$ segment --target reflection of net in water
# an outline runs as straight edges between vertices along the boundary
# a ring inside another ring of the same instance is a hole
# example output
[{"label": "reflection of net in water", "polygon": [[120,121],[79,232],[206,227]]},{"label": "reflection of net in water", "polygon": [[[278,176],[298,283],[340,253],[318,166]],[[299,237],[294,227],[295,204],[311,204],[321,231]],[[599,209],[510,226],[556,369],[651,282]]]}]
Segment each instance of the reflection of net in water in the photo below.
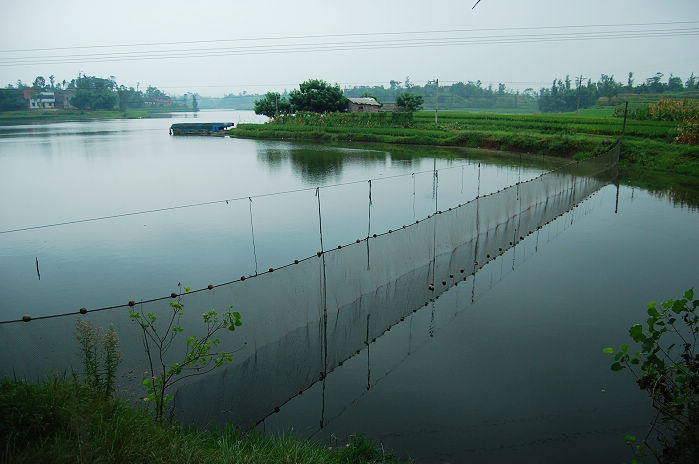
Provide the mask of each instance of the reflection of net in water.
[{"label": "reflection of net in water", "polygon": [[[201,323],[200,313],[210,308],[223,310],[231,304],[242,314],[244,325],[228,339],[226,349],[237,351],[231,366],[185,384],[178,391],[177,413],[180,417],[202,421],[233,419],[240,424],[253,423],[293,396],[306,389],[409,313],[442,293],[459,279],[474,273],[489,261],[514,246],[526,236],[570,209],[614,177],[619,150],[616,144],[610,151],[591,160],[573,163],[535,178],[432,214],[425,219],[355,242],[253,277],[199,290],[183,296],[185,333],[196,333]],[[52,370],[60,373],[79,366],[75,354],[77,347],[72,332],[76,315],[39,318],[28,323],[19,322],[0,324],[1,374],[37,378]],[[140,391],[139,383],[146,370],[145,354],[139,341],[139,330],[128,318],[128,305],[89,311],[83,318],[105,327],[113,322],[121,340],[125,358],[122,368],[121,389]],[[169,297],[136,304],[139,309],[164,317],[169,311]],[[318,198],[319,213],[322,217],[322,190]]]}]

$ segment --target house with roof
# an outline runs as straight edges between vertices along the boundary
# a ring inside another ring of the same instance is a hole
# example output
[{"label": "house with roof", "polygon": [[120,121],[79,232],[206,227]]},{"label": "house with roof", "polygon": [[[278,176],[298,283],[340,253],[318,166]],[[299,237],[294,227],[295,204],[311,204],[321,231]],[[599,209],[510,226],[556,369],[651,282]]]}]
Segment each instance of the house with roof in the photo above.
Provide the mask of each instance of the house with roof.
[{"label": "house with roof", "polygon": [[347,98],[349,100],[347,109],[349,113],[368,112],[380,112],[381,104],[371,97],[360,97],[358,98]]},{"label": "house with roof", "polygon": [[171,106],[171,98],[168,96],[150,96],[143,101],[146,106]]},{"label": "house with roof", "polygon": [[55,96],[55,107],[62,109],[75,109],[75,107],[70,104],[70,100],[73,95],[73,91],[69,90],[59,90],[54,92]]},{"label": "house with roof", "polygon": [[53,91],[44,91],[36,92],[31,88],[23,88],[23,94],[24,98],[27,103],[27,109],[55,109],[55,95]]}]

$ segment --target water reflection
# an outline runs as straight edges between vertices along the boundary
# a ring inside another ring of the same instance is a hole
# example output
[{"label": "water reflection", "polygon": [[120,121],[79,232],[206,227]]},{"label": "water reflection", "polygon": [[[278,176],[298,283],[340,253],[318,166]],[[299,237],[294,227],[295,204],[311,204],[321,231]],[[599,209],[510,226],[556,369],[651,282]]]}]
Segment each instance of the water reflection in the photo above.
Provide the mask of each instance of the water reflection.
[{"label": "water reflection", "polygon": [[288,161],[298,176],[306,183],[312,185],[323,185],[334,179],[342,178],[343,170],[347,165],[360,165],[368,168],[374,165],[385,164],[388,152],[382,151],[355,149],[346,149],[338,148],[330,150],[322,145],[293,145],[286,144],[279,146],[261,146],[257,148],[257,156],[260,161],[273,167],[279,167],[283,161]]},{"label": "water reflection", "polygon": [[624,185],[640,188],[649,192],[658,198],[667,200],[674,205],[687,207],[691,210],[695,211],[699,209],[699,180],[694,176],[658,172],[626,167],[620,169],[619,176],[619,182]]}]

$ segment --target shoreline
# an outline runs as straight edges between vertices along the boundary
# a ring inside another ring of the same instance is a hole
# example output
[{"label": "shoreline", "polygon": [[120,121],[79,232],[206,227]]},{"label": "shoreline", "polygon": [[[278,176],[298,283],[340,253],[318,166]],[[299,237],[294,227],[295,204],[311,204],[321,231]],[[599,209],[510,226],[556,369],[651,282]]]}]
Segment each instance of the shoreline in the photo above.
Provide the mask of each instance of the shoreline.
[{"label": "shoreline", "polygon": [[175,108],[162,109],[128,109],[124,111],[114,110],[94,110],[90,111],[72,110],[28,110],[0,112],[0,125],[4,125],[8,126],[41,123],[95,120],[122,119],[139,119],[150,118],[154,115],[192,111],[191,108]]},{"label": "shoreline", "polygon": [[[382,143],[407,146],[425,146],[449,148],[474,148],[533,154],[568,159],[584,159],[606,150],[621,134],[621,119],[614,117],[577,117],[573,115],[502,115],[467,113],[450,113],[439,125],[427,121],[427,114],[418,113],[407,124],[392,124],[379,113],[315,115],[288,116],[263,124],[241,124],[225,133],[231,137],[252,139],[308,141],[327,143]],[[622,144],[621,165],[636,167],[643,170],[694,176],[699,176],[699,146],[674,143],[677,123],[629,120]]]}]

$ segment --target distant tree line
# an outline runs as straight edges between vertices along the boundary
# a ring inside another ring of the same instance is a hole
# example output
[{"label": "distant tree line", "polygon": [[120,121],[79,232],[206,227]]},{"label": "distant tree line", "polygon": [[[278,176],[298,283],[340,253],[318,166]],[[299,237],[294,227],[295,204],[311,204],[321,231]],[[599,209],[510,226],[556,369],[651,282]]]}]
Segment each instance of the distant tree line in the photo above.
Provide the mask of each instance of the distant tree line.
[{"label": "distant tree line", "polygon": [[31,88],[32,99],[43,92],[66,92],[70,94],[69,104],[80,110],[110,110],[117,109],[122,110],[143,108],[149,104],[159,105],[165,102],[186,107],[197,108],[197,94],[187,94],[177,97],[171,97],[156,87],[148,86],[144,92],[138,88],[118,85],[114,77],[104,78],[90,76],[80,73],[77,77],[69,81],[56,81],[55,76],[51,74],[48,81],[42,76],[37,76],[31,85],[26,84],[19,79],[15,85],[10,84],[4,89],[0,89],[0,111],[20,110],[26,108],[26,102],[24,98],[24,89]]},{"label": "distant tree line", "polygon": [[625,83],[615,80],[613,75],[602,74],[597,82],[587,79],[576,78],[574,85],[571,81],[570,76],[566,76],[565,80],[554,79],[551,88],[542,88],[539,93],[538,106],[541,112],[557,112],[574,111],[578,108],[588,108],[600,102],[614,104],[620,95],[627,94],[643,95],[648,94],[687,94],[687,92],[699,90],[699,80],[692,74],[685,82],[679,77],[671,74],[665,82],[663,73],[659,72],[639,84],[635,84],[633,72],[629,72]]},{"label": "distant tree line", "polygon": [[[298,90],[292,90],[287,97],[275,92],[269,92],[254,102],[254,110],[257,114],[261,114],[271,117],[305,112],[320,113],[343,112],[347,110],[349,101],[338,84],[331,85],[322,80],[311,79],[300,84]],[[403,110],[415,111],[421,108],[423,103],[423,96],[403,92],[396,97],[396,102]],[[372,97],[380,103],[379,97],[374,94],[365,91],[359,97]]]},{"label": "distant tree line", "polygon": [[484,109],[512,109],[535,110],[537,94],[533,89],[527,89],[523,92],[506,88],[505,83],[498,83],[497,87],[490,84],[486,86],[481,80],[463,82],[449,83],[429,81],[423,85],[417,85],[407,76],[404,81],[391,80],[388,87],[382,86],[357,86],[343,91],[347,97],[359,97],[365,94],[370,94],[383,102],[397,102],[399,96],[404,93],[421,96],[425,107],[434,108],[438,102],[439,109],[461,109],[465,108]]},{"label": "distant tree line", "polygon": [[280,114],[284,115],[292,113],[305,112],[323,113],[344,111],[347,107],[348,101],[338,84],[332,85],[322,80],[310,79],[300,84],[298,90],[292,90],[287,98],[275,92],[269,92],[254,103],[254,111],[258,114],[263,114],[270,117]]}]

